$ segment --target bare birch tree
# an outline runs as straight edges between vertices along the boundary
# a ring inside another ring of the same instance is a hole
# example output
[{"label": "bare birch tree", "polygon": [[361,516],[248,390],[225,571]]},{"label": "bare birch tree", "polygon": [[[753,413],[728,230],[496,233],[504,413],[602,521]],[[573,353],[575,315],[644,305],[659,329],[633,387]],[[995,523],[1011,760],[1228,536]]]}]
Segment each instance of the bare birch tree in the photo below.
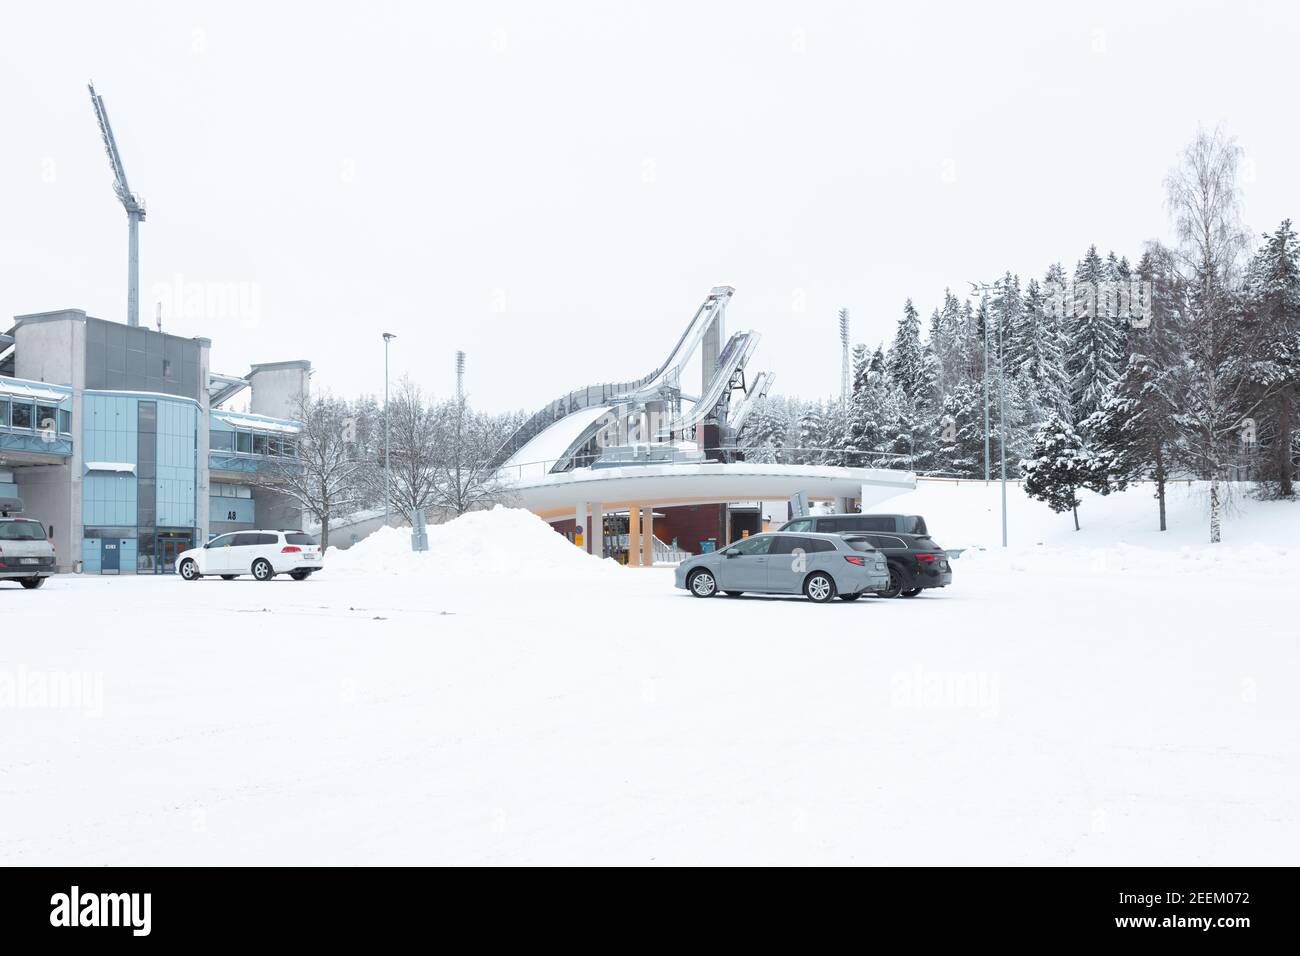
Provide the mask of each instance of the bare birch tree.
[{"label": "bare birch tree", "polygon": [[296,459],[275,459],[270,470],[257,479],[261,486],[285,496],[295,502],[321,526],[320,541],[322,550],[328,547],[330,520],[350,514],[362,501],[359,479],[363,463],[355,454],[355,418],[349,404],[326,393],[320,397],[300,396],[296,403],[295,416],[302,426],[297,439]]},{"label": "bare birch tree", "polygon": [[1236,367],[1251,354],[1253,343],[1245,340],[1246,328],[1239,320],[1240,263],[1247,244],[1247,234],[1241,223],[1238,172],[1241,151],[1234,140],[1219,131],[1200,130],[1184,150],[1180,161],[1165,180],[1167,203],[1178,241],[1178,261],[1188,287],[1186,333],[1187,363],[1184,371],[1183,410],[1179,417],[1184,429],[1186,464],[1205,474],[1209,482],[1209,533],[1211,544],[1220,542],[1224,500],[1223,473],[1233,439],[1237,441],[1260,397],[1247,401],[1242,376],[1233,373]]}]

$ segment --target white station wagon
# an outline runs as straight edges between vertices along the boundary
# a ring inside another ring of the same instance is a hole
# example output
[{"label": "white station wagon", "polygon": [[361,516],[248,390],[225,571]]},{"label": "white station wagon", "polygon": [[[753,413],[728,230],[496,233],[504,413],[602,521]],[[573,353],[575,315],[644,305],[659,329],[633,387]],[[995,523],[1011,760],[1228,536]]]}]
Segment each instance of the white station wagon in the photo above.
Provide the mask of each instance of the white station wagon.
[{"label": "white station wagon", "polygon": [[260,581],[270,581],[278,574],[287,574],[295,580],[302,581],[322,567],[322,554],[318,543],[314,537],[299,530],[258,530],[234,532],[218,536],[203,546],[182,552],[176,559],[176,571],[187,581],[199,580],[204,576],[218,575],[224,580],[231,580],[242,575],[250,575]]}]

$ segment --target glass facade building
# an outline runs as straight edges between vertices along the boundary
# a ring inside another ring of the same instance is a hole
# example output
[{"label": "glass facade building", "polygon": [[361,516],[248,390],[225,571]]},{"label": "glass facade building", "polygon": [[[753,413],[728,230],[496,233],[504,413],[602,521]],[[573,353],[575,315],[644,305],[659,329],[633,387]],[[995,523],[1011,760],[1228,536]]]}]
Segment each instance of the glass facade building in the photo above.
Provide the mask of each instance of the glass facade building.
[{"label": "glass facade building", "polygon": [[[0,346],[0,492],[23,499],[26,514],[47,524],[62,569],[107,574],[171,574],[176,555],[216,534],[260,526],[298,527],[302,513],[260,481],[270,470],[296,467],[298,423],[265,410],[288,411],[307,386],[310,364],[304,361],[253,367],[247,378],[208,375],[208,342],[100,320],[75,310],[18,317],[7,347]],[[220,406],[245,388],[254,411],[232,411]]]}]

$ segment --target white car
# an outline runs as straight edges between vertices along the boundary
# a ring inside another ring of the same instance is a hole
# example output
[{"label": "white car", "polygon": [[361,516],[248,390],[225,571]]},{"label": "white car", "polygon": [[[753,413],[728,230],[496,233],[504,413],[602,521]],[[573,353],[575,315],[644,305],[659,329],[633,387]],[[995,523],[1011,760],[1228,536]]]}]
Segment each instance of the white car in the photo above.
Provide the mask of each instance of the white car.
[{"label": "white car", "polygon": [[322,566],[321,548],[315,538],[299,530],[259,530],[234,532],[218,536],[203,546],[182,552],[176,559],[176,570],[186,581],[195,581],[207,575],[219,575],[224,580],[231,580],[241,575],[251,575],[258,581],[270,581],[278,574],[287,574],[295,580],[305,580]]}]

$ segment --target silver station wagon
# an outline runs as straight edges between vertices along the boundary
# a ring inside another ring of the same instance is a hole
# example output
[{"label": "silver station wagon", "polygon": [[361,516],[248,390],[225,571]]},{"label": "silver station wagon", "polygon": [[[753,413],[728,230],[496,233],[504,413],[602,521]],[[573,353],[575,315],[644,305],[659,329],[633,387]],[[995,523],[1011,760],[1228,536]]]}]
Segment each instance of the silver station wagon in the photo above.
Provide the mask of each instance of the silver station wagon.
[{"label": "silver station wagon", "polygon": [[748,537],[719,551],[697,556],[682,562],[676,569],[675,585],[700,598],[714,597],[719,591],[732,597],[746,593],[803,594],[816,603],[825,603],[838,596],[843,601],[855,601],[865,593],[888,589],[889,573],[886,557],[864,539],[848,539],[836,534],[769,532]]}]

